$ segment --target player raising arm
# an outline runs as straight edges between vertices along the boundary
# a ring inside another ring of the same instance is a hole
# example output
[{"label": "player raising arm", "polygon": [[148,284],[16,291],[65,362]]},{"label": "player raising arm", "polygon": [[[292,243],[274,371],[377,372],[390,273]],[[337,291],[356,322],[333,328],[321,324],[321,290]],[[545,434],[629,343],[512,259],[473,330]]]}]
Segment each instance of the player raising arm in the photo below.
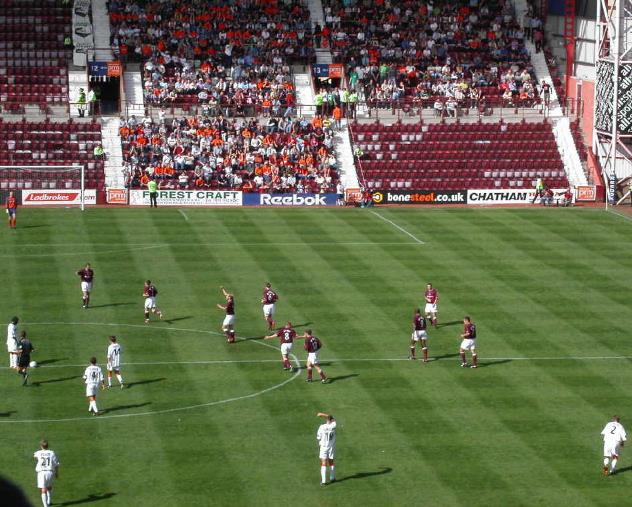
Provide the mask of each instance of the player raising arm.
[{"label": "player raising arm", "polygon": [[466,359],[466,351],[469,350],[472,356],[472,363],[471,368],[477,368],[477,362],[476,339],[477,333],[475,324],[471,322],[470,316],[466,316],[463,320],[464,326],[464,331],[461,335],[462,340],[459,351],[461,359],[461,367],[467,367],[468,365]]},{"label": "player raising arm", "polygon": [[315,367],[319,375],[323,384],[327,383],[327,378],[319,363],[319,352],[322,347],[322,342],[317,337],[312,334],[312,330],[308,329],[303,335],[296,338],[300,339],[304,339],[304,349],[308,352],[306,364],[307,368],[307,377],[306,381],[309,383],[312,382],[312,371]]},{"label": "player raising arm", "polygon": [[234,343],[236,339],[234,326],[235,320],[235,303],[234,296],[230,293],[221,285],[220,289],[226,300],[226,305],[218,304],[216,305],[218,309],[225,311],[225,316],[222,325],[222,330],[226,336],[228,343]]},{"label": "player raising arm", "polygon": [[[612,421],[606,424],[601,433],[604,443],[604,450],[603,471],[604,475],[614,475],[616,472],[616,466],[618,461],[620,449],[624,447],[624,444],[627,438],[626,432],[624,428],[620,423],[620,419],[618,416],[614,416]],[[610,471],[607,469],[610,462]]]},{"label": "player raising arm", "polygon": [[319,457],[321,464],[321,485],[325,485],[327,468],[329,466],[330,476],[330,483],[335,482],[335,474],[334,463],[336,440],[336,422],[334,417],[330,414],[319,412],[316,417],[325,418],[325,422],[319,426],[316,437],[319,444]]},{"label": "player raising arm", "polygon": [[122,390],[124,387],[123,379],[120,370],[122,349],[115,336],[110,336],[109,339],[110,343],[107,350],[107,372],[108,388],[111,388],[112,384],[112,375],[115,374]]},{"label": "player raising arm", "polygon": [[424,294],[425,304],[425,314],[426,318],[430,319],[432,324],[436,328],[438,324],[437,316],[438,314],[438,297],[439,297],[437,289],[433,288],[432,284],[428,283]]},{"label": "player raising arm", "polygon": [[275,312],[275,305],[278,299],[277,293],[271,288],[271,284],[268,282],[265,286],[263,292],[263,296],[261,302],[263,306],[263,312],[264,318],[268,324],[268,330],[272,330],[275,325],[275,321],[273,320]]},{"label": "player raising arm", "polygon": [[37,462],[35,470],[37,475],[37,486],[40,490],[43,507],[49,507],[52,503],[52,499],[53,479],[59,477],[58,469],[60,464],[55,452],[49,449],[49,445],[46,439],[40,442],[40,449],[34,453],[34,457]]},{"label": "player raising arm", "polygon": [[83,309],[88,308],[90,301],[90,295],[94,276],[94,272],[91,267],[91,266],[88,262],[84,268],[80,269],[77,273],[81,280],[82,301],[82,305]]},{"label": "player raising arm", "polygon": [[162,312],[157,306],[156,300],[158,293],[157,288],[152,284],[151,280],[146,280],[143,291],[143,297],[145,298],[144,305],[144,311],[145,323],[149,323],[149,318],[150,312],[157,315],[162,320],[163,316]]},{"label": "player raising arm", "polygon": [[421,348],[423,355],[423,363],[428,362],[427,335],[426,327],[427,327],[425,318],[421,313],[420,309],[417,309],[414,315],[413,322],[413,329],[411,339],[409,359],[416,360],[415,349],[417,342],[420,342]]},{"label": "player raising arm", "polygon": [[96,357],[91,357],[89,366],[85,370],[83,377],[86,387],[86,395],[89,401],[89,412],[92,412],[95,416],[99,414],[96,402],[97,393],[99,386],[103,389],[105,388],[103,374],[101,368],[97,365],[97,361]]},{"label": "player raising arm", "polygon": [[280,338],[281,351],[283,366],[283,370],[293,371],[293,369],[289,359],[289,355],[292,348],[294,339],[296,339],[297,335],[296,331],[294,330],[290,321],[288,321],[284,327],[275,333],[264,337],[265,340],[277,338]]}]

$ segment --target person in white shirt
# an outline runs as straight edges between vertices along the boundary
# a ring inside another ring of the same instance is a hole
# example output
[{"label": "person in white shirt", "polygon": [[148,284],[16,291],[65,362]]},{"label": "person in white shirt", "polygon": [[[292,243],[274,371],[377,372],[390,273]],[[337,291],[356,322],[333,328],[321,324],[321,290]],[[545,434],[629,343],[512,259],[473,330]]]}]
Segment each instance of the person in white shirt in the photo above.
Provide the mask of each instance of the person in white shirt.
[{"label": "person in white shirt", "polygon": [[333,415],[320,412],[316,416],[325,418],[327,421],[319,426],[316,437],[319,444],[319,458],[321,462],[321,485],[326,485],[327,468],[329,465],[330,475],[330,483],[335,482],[335,476],[334,461],[336,441],[336,422]]},{"label": "person in white shirt", "polygon": [[620,419],[618,416],[614,416],[612,421],[606,424],[601,433],[604,443],[604,450],[603,471],[604,475],[614,475],[616,472],[616,466],[618,461],[620,449],[623,448],[626,438],[626,432],[624,428],[620,423]]},{"label": "person in white shirt", "polygon": [[40,489],[43,507],[47,507],[51,505],[53,479],[59,477],[58,470],[59,462],[55,452],[49,449],[47,440],[40,441],[40,449],[34,453],[34,457],[37,461],[35,470],[37,475],[37,488]]},{"label": "person in white shirt", "polygon": [[18,325],[19,319],[17,316],[12,318],[7,328],[7,338],[6,342],[7,346],[7,350],[9,354],[9,367],[12,369],[18,369],[18,358],[19,354],[18,345]]},{"label": "person in white shirt", "polygon": [[120,372],[121,357],[122,349],[115,336],[110,336],[109,339],[110,343],[107,350],[107,377],[108,383],[107,387],[111,389],[112,383],[112,374],[115,374],[120,385],[120,389],[124,389],[124,385],[122,376]]},{"label": "person in white shirt", "polygon": [[89,412],[92,412],[95,416],[99,414],[96,402],[96,397],[99,386],[103,389],[105,388],[104,381],[104,377],[101,368],[96,364],[97,360],[95,356],[90,359],[90,365],[86,368],[83,376],[86,386],[86,395],[89,401]]}]

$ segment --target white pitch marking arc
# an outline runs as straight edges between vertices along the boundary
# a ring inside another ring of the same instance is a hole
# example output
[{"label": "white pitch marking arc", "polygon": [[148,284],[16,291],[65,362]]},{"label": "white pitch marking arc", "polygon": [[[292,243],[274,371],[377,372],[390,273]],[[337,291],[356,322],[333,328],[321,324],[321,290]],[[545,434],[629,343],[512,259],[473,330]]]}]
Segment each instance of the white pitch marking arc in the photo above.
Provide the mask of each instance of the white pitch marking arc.
[{"label": "white pitch marking arc", "polygon": [[[45,423],[68,422],[122,418],[155,415],[159,415],[220,405],[247,399],[254,398],[283,387],[300,376],[300,362],[294,354],[289,354],[297,367],[293,375],[282,382],[258,391],[245,395],[235,397],[182,407],[178,407],[153,411],[131,413],[125,414],[107,415],[107,412],[97,418],[93,417],[83,417],[48,419],[36,419],[4,420],[0,419],[0,424],[15,423]],[[104,326],[135,327],[148,327],[139,325],[129,324],[99,323],[83,323],[79,322],[73,323],[51,322],[47,323],[43,322],[32,322],[27,325],[81,325]],[[157,329],[177,331],[184,331],[218,335],[222,336],[224,334],[212,331],[178,328],[155,327],[152,329]],[[279,351],[278,347],[262,342],[254,341],[253,343]],[[63,365],[56,365],[59,367],[65,366]]]}]

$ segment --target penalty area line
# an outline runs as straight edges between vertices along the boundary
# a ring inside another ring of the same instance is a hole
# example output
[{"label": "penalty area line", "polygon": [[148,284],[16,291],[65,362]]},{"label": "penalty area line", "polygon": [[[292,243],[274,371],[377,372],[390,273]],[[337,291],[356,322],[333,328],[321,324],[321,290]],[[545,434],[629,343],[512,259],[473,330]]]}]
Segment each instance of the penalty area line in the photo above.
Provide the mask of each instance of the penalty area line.
[{"label": "penalty area line", "polygon": [[178,208],[178,212],[184,217],[185,221],[189,221],[189,218],[187,214],[180,208]]},{"label": "penalty area line", "polygon": [[370,210],[371,213],[379,218],[384,221],[390,224],[400,231],[407,235],[417,243],[420,244],[425,244],[425,242],[419,239],[411,233],[405,229],[394,222],[373,210]]}]

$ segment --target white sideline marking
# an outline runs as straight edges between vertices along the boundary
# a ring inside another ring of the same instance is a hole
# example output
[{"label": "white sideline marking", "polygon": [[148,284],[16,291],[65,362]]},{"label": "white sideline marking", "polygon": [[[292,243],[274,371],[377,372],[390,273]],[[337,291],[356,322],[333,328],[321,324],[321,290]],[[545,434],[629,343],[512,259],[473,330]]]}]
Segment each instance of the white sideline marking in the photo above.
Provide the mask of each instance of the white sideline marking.
[{"label": "white sideline marking", "polygon": [[[95,252],[80,252],[72,251],[74,252],[46,253],[23,253],[17,254],[20,258],[27,257],[31,258],[36,257],[51,257],[64,256],[91,255]],[[156,244],[152,245],[147,244],[143,246],[139,245],[135,246],[130,246],[129,248],[110,250],[105,250],[98,253],[99,255],[106,254],[120,253],[132,251],[148,250],[151,249],[161,248],[168,245],[160,245]],[[16,258],[15,247],[13,247],[15,253],[9,254],[0,254],[0,258]],[[29,245],[32,247],[45,247],[50,245],[41,244],[39,245]],[[86,246],[86,243],[82,244],[76,244],[76,246]],[[19,245],[23,247],[28,245]],[[66,246],[72,246],[71,244]]]},{"label": "white sideline marking", "polygon": [[[121,418],[152,415],[158,415],[226,404],[233,402],[257,397],[280,388],[299,377],[301,373],[299,359],[293,354],[289,354],[296,366],[296,370],[291,377],[282,382],[256,392],[236,397],[199,404],[182,407],[152,411],[125,414],[107,415],[107,409],[103,409],[104,415],[97,417],[92,416],[54,419],[6,420],[0,419],[0,423],[42,423],[65,422],[96,420]],[[140,325],[104,323],[62,323],[58,322],[53,324],[62,325],[75,325],[79,324],[98,325],[133,327],[146,327]],[[156,329],[165,329],[196,332],[223,336],[223,333],[211,331],[188,329],[181,329],[161,327]],[[279,348],[267,343],[255,341],[253,343],[275,350],[280,351]],[[29,323],[29,325],[50,325],[54,323]],[[72,365],[52,365],[48,367],[57,367],[70,366]],[[72,367],[86,366],[84,364]]]},{"label": "white sideline marking", "polygon": [[186,213],[180,208],[178,208],[179,213],[184,217],[185,221],[189,221],[189,219]]},{"label": "white sideline marking", "polygon": [[[248,364],[279,363],[278,359],[245,359],[241,360],[211,360],[189,361],[165,361],[120,363],[124,366],[154,366],[177,365],[213,365]],[[631,360],[632,356],[551,356],[549,357],[487,357],[479,361],[482,363],[504,361],[571,361],[594,360]],[[379,362],[388,362],[411,361],[407,358],[338,358],[326,359],[321,362],[325,363]],[[51,368],[81,368],[86,366],[86,362],[81,364],[42,365],[37,367],[37,369]],[[447,361],[458,361],[458,357],[448,358],[434,358],[430,357],[428,362]],[[278,349],[263,342],[253,342],[261,345],[271,347],[276,350]],[[3,366],[0,370],[8,370],[10,367]],[[301,364],[299,360],[293,356],[297,364]]]},{"label": "white sideline marking", "polygon": [[412,234],[394,222],[386,218],[380,214],[373,210],[369,211],[374,215],[378,217],[382,220],[385,221],[393,226],[411,238],[417,243],[419,244],[423,244],[425,243]]},{"label": "white sideline marking", "polygon": [[610,213],[629,221],[632,221],[632,217],[629,216],[618,212],[613,210],[611,207],[610,207],[605,210],[608,213]]},{"label": "white sideline marking", "polygon": [[[336,242],[303,242],[297,241],[284,243],[274,242],[218,242],[210,243],[206,242],[188,243],[176,242],[178,243],[128,243],[128,248],[121,250],[102,252],[100,253],[110,253],[121,252],[139,248],[137,247],[156,248],[165,248],[173,245],[178,246],[227,246],[231,247],[248,246],[256,246],[256,247],[273,245],[284,246],[334,246],[338,245],[359,246],[376,246],[395,245],[406,246],[415,245],[415,243],[407,242]],[[15,257],[15,248],[52,247],[59,247],[86,246],[86,243],[47,244],[21,244],[10,247],[13,252],[10,256]],[[52,253],[47,255],[51,256],[58,255],[77,255],[74,253]],[[88,243],[92,246],[110,245],[110,243]],[[21,253],[20,256],[25,256]]]}]

